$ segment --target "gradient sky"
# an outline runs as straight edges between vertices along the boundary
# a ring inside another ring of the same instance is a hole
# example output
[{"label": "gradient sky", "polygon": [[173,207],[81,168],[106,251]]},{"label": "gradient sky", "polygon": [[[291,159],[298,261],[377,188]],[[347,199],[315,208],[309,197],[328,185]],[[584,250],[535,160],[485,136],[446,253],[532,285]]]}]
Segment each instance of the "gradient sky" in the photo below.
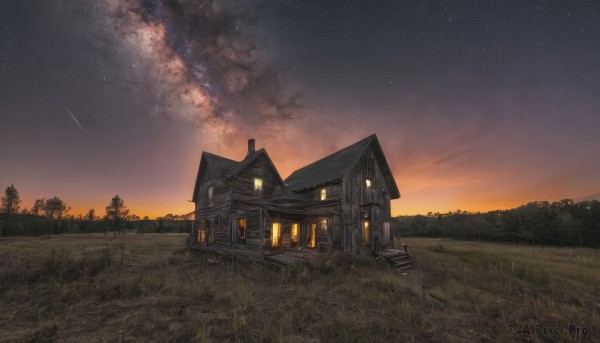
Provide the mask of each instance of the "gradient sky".
[{"label": "gradient sky", "polygon": [[600,197],[600,1],[297,1],[109,0],[87,1],[65,0],[42,1],[2,0],[0,4],[0,185],[3,189],[13,182],[24,201],[22,207],[31,207],[35,198],[58,196],[71,206],[73,215],[94,208],[101,215],[112,196],[119,194],[134,214],[153,217],[170,213],[184,214],[192,210],[191,197],[202,150],[237,160],[244,158],[247,138],[256,138],[258,147],[265,147],[283,178],[300,167],[376,132],[403,197],[392,202],[393,215],[456,210],[482,211],[513,207],[529,201]]}]

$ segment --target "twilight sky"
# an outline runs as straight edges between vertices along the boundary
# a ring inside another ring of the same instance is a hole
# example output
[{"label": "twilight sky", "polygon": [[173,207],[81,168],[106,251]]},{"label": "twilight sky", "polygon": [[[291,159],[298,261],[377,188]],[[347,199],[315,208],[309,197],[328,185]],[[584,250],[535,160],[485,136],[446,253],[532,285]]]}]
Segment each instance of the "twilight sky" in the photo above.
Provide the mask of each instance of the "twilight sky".
[{"label": "twilight sky", "polygon": [[22,207],[31,207],[35,198],[58,196],[71,206],[73,215],[94,208],[101,215],[113,194],[119,194],[132,211],[141,216],[191,212],[191,196],[202,150],[237,160],[244,158],[247,138],[256,138],[258,148],[265,147],[284,179],[292,171],[376,132],[403,197],[392,202],[393,215],[456,210],[482,211],[513,207],[532,200],[584,199],[600,196],[600,1],[402,1],[108,0],[88,1],[66,0],[1,0],[0,5],[0,188],[14,183],[24,201]]}]

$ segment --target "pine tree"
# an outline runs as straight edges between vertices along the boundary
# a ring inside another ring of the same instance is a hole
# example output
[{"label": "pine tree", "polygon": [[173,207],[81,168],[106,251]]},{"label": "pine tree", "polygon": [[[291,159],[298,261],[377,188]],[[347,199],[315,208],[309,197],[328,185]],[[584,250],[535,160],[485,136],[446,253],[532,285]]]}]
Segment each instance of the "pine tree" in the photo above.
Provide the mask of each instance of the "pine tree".
[{"label": "pine tree", "polygon": [[[120,198],[120,195],[115,195],[111,200],[108,206],[106,206],[106,219],[113,221],[114,231],[114,237],[116,237],[117,230],[120,224],[128,217],[129,211],[124,204],[124,200]],[[105,234],[107,233],[105,230]]]},{"label": "pine tree", "polygon": [[[12,183],[11,186],[6,188],[5,192],[5,196],[1,200],[1,206],[0,211],[6,216],[7,228],[8,229],[12,228],[11,227],[14,216],[19,212],[21,202],[19,194]],[[0,237],[4,234],[1,226],[0,225]]]}]

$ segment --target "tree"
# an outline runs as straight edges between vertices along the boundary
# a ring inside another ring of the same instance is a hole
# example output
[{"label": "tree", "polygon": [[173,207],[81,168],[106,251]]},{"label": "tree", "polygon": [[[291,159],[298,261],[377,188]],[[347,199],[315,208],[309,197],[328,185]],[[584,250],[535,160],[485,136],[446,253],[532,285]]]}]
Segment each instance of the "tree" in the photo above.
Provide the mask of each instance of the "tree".
[{"label": "tree", "polygon": [[90,209],[87,213],[86,215],[86,219],[90,221],[93,221],[95,216],[95,211],[94,209]]},{"label": "tree", "polygon": [[[5,192],[5,196],[1,200],[1,206],[0,211],[6,215],[7,221],[7,228],[11,227],[13,216],[17,215],[19,210],[21,201],[19,194],[12,183],[11,186],[6,188]],[[2,228],[0,225],[0,237],[3,235]]]},{"label": "tree", "polygon": [[52,236],[51,235],[52,225],[54,221],[58,221],[59,229],[61,226],[63,217],[67,214],[70,209],[64,201],[55,196],[53,198],[45,200],[43,208],[43,211],[47,220],[49,221],[49,226],[48,237]]},{"label": "tree", "polygon": [[44,208],[45,202],[45,198],[41,198],[43,199],[37,199],[35,200],[30,213],[33,215],[38,216],[42,215]]},{"label": "tree", "polygon": [[[129,211],[124,204],[124,200],[120,198],[120,195],[115,195],[111,200],[108,206],[106,206],[106,215],[107,219],[112,221],[114,226],[114,237],[116,237],[117,230],[119,226],[119,224],[125,220],[129,213]],[[107,233],[105,230],[105,234]]]}]

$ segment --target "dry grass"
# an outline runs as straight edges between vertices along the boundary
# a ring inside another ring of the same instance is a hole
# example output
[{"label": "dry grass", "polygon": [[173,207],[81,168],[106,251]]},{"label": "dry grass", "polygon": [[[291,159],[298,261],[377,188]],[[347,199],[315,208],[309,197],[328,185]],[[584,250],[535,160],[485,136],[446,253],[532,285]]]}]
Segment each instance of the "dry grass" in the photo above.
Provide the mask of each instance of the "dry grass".
[{"label": "dry grass", "polygon": [[[26,238],[0,242],[0,341],[121,342],[134,341],[211,342],[371,342],[394,341],[421,342],[462,342],[466,341],[511,342],[515,340],[538,341],[561,341],[600,340],[600,251],[585,249],[528,247],[408,238],[409,252],[416,255],[417,266],[407,277],[391,274],[379,261],[354,259],[341,254],[328,256],[312,268],[298,268],[282,273],[229,260],[210,263],[208,256],[190,254],[182,249],[186,235],[176,234],[119,236],[115,241],[102,235],[56,236],[50,239]],[[587,336],[545,335],[512,336],[508,326],[513,323],[566,327],[571,323],[591,331]]]}]

